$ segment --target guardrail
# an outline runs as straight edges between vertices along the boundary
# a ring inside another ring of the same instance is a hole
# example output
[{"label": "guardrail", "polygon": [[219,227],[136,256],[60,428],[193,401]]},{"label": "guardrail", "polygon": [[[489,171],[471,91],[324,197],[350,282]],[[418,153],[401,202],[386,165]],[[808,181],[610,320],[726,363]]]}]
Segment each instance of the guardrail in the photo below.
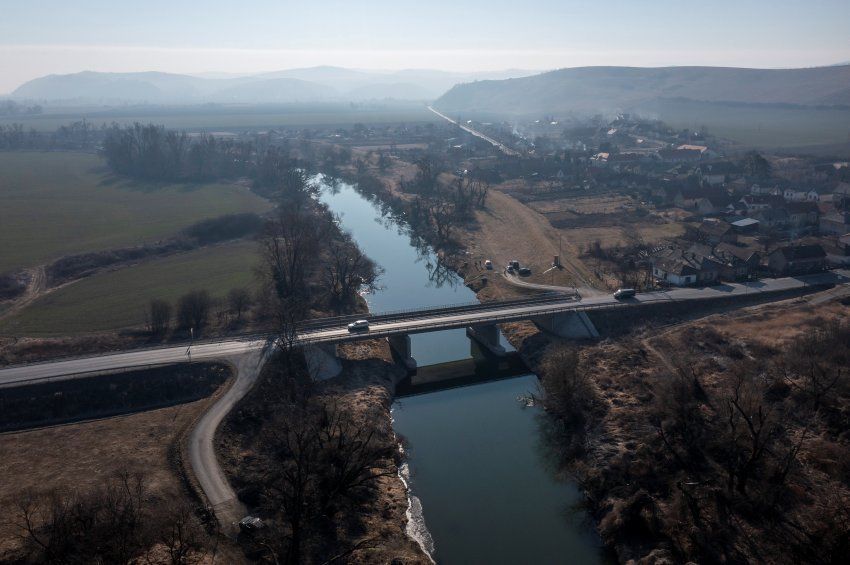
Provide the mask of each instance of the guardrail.
[{"label": "guardrail", "polygon": [[[401,310],[369,315],[356,315],[316,319],[314,325],[305,327],[307,335],[298,338],[297,343],[303,345],[319,343],[356,341],[393,335],[422,333],[436,330],[461,328],[471,325],[507,322],[572,311],[583,311],[643,306],[667,301],[681,302],[738,296],[744,296],[748,293],[764,293],[783,292],[802,288],[806,286],[819,286],[833,284],[828,282],[821,283],[802,280],[803,286],[769,290],[751,287],[746,292],[733,295],[676,299],[664,293],[664,298],[649,301],[631,302],[609,302],[596,304],[566,303],[568,294],[555,293],[524,299],[484,303],[473,302],[434,308]],[[208,345],[217,343],[258,340],[267,340],[275,336],[273,332],[253,332],[192,341],[188,340],[152,346],[111,351],[107,353],[70,355],[35,362],[1,366],[0,370],[40,365],[110,355],[162,350],[182,347]],[[404,327],[366,332],[359,334],[344,334],[322,338],[308,335],[329,327],[335,327],[338,321],[340,330],[344,328],[343,320],[365,318],[372,320],[382,317],[386,319],[398,318],[413,321],[434,317],[433,323],[419,324],[409,328]],[[507,314],[497,314],[500,309],[516,306],[539,304],[562,300],[563,304],[549,309]],[[447,322],[441,318],[449,314],[466,313],[472,314],[494,310],[494,315],[485,317]]]},{"label": "guardrail", "polygon": [[413,319],[458,313],[458,312],[496,309],[516,305],[529,304],[562,300],[571,295],[571,292],[547,292],[532,297],[500,301],[482,302],[475,301],[434,307],[403,309],[371,313],[364,313],[312,319],[301,323],[298,327],[307,329],[338,326],[360,319],[366,319],[370,321],[383,321],[395,319]]},{"label": "guardrail", "polygon": [[536,309],[532,311],[525,311],[499,314],[497,309],[492,316],[459,319],[447,321],[437,318],[433,322],[409,327],[399,327],[373,330],[361,333],[348,333],[324,337],[312,337],[308,335],[298,338],[297,345],[349,342],[380,338],[403,334],[413,334],[462,328],[472,325],[500,323],[527,320],[545,316],[570,312],[583,312],[619,309],[630,309],[668,303],[683,303],[701,300],[709,301],[732,298],[743,298],[750,296],[798,291],[822,286],[827,287],[830,283],[805,283],[800,286],[772,289],[762,289],[748,287],[746,291],[728,295],[704,296],[678,299],[666,293],[659,293],[659,297],[651,300],[629,302],[617,301],[592,304],[573,303],[554,305],[550,308]]}]

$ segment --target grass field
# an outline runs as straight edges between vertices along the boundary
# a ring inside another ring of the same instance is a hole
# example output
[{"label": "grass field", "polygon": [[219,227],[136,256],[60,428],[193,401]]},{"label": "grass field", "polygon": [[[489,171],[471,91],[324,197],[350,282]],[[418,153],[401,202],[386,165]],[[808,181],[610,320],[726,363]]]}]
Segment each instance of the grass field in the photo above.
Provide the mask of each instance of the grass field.
[{"label": "grass field", "polygon": [[144,325],[144,309],[152,298],[164,299],[174,304],[181,295],[193,289],[206,289],[215,297],[222,297],[232,288],[253,285],[255,277],[254,269],[258,261],[256,242],[245,241],[200,249],[188,253],[175,255],[114,271],[100,273],[68,285],[42,297],[20,312],[0,322],[0,335],[48,337],[111,330]]},{"label": "grass field", "polygon": [[850,109],[825,109],[704,103],[684,101],[666,102],[657,110],[657,117],[666,122],[673,128],[699,128],[704,126],[713,135],[732,140],[744,145],[764,148],[801,147],[811,145],[842,144],[850,143]]},{"label": "grass field", "polygon": [[106,111],[90,109],[70,109],[58,112],[34,116],[16,116],[12,118],[0,118],[0,125],[11,123],[22,123],[26,129],[32,128],[38,131],[54,131],[60,126],[84,118],[95,125],[116,123],[129,124],[136,122],[161,124],[169,128],[190,130],[221,131],[242,131],[246,129],[259,128],[350,126],[356,123],[373,124],[436,122],[439,118],[422,106],[416,104],[390,105],[385,108],[353,108],[347,105],[325,105],[309,108],[271,108],[246,106],[220,107],[190,107],[170,108],[166,107],[118,109]]},{"label": "grass field", "polygon": [[238,212],[262,212],[271,205],[243,187],[221,184],[187,185],[167,185],[130,181],[117,178],[107,172],[100,157],[92,154],[64,152],[12,152],[0,154],[0,273],[44,263],[65,255],[143,243],[172,236],[185,227],[202,219]]}]

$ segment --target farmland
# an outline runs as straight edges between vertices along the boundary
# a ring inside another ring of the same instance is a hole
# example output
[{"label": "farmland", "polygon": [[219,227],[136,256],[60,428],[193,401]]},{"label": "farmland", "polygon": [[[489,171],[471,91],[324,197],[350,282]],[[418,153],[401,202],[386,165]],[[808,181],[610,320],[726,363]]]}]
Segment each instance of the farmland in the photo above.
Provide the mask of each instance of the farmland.
[{"label": "farmland", "polygon": [[708,103],[689,101],[665,101],[663,105],[651,112],[674,128],[685,128],[698,129],[704,127],[713,135],[732,140],[740,145],[764,148],[788,148],[832,144],[845,144],[850,142],[850,108],[826,108]]},{"label": "farmland", "polygon": [[32,128],[38,131],[54,131],[60,126],[84,118],[94,124],[131,124],[135,122],[161,124],[168,128],[195,131],[227,131],[264,128],[351,126],[356,123],[383,124],[425,122],[434,122],[439,119],[422,105],[408,103],[395,105],[357,108],[348,105],[328,104],[309,106],[222,106],[210,105],[172,108],[166,107],[134,107],[108,110],[79,108],[59,109],[55,112],[32,116],[16,116],[12,118],[0,118],[0,124],[21,123],[28,129]]},{"label": "farmland", "polygon": [[35,266],[68,254],[101,250],[153,241],[172,236],[187,226],[200,220],[230,213],[265,211],[269,204],[243,187],[225,184],[160,184],[123,180],[108,173],[99,157],[86,153],[34,152],[0,153],[0,239],[3,243],[0,253],[0,272]]},{"label": "farmland", "polygon": [[60,288],[40,298],[20,312],[0,322],[0,334],[24,336],[45,336],[76,335],[89,332],[105,331],[144,325],[146,304],[155,297],[174,303],[182,294],[195,289],[206,289],[215,297],[223,297],[231,288],[251,286],[254,280],[254,269],[258,260],[256,243],[248,241],[204,248],[187,253],[170,256],[114,271],[103,272]]}]

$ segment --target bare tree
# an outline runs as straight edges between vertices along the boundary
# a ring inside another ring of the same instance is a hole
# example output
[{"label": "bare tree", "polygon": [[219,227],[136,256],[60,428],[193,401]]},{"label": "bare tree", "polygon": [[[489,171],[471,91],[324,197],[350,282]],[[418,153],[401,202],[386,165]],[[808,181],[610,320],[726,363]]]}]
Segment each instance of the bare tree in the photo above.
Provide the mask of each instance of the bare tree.
[{"label": "bare tree", "polygon": [[332,297],[332,301],[337,311],[341,311],[346,304],[350,303],[360,288],[369,291],[374,290],[382,270],[366,255],[362,251],[349,235],[345,234],[342,239],[332,241],[329,250],[329,257],[325,269],[325,282]]},{"label": "bare tree", "polygon": [[333,516],[342,500],[369,491],[380,477],[395,474],[391,469],[379,470],[383,459],[395,456],[396,450],[394,443],[380,440],[372,426],[365,426],[353,418],[350,412],[314,396],[305,406],[289,406],[280,414],[274,424],[265,428],[264,439],[273,458],[263,482],[265,489],[264,497],[268,506],[279,510],[286,528],[278,534],[282,539],[276,540],[277,552],[286,563],[299,563],[305,560],[303,553],[309,539],[314,521],[323,516]]},{"label": "bare tree", "polygon": [[187,329],[193,328],[196,332],[201,333],[206,326],[212,305],[212,300],[209,294],[206,290],[196,290],[183,295],[180,299],[178,305],[178,320],[181,327]]},{"label": "bare tree", "polygon": [[149,332],[156,337],[162,336],[168,331],[171,319],[171,305],[165,300],[155,299],[150,302],[147,315],[148,319]]},{"label": "bare tree", "polygon": [[263,274],[276,296],[283,300],[293,297],[302,297],[306,295],[307,274],[314,270],[320,259],[319,254],[320,244],[329,232],[328,222],[320,220],[306,210],[291,207],[281,206],[275,219],[268,223],[261,239],[262,269]]},{"label": "bare tree", "polygon": [[747,368],[737,368],[731,386],[722,402],[720,409],[721,421],[721,433],[718,438],[723,460],[727,473],[727,487],[730,492],[735,490],[742,495],[746,494],[748,484],[760,471],[781,428],[773,408],[765,399],[765,391],[763,385],[752,376]]},{"label": "bare tree", "polygon": [[250,291],[242,286],[238,288],[234,288],[229,291],[227,298],[228,305],[231,311],[235,312],[237,318],[237,322],[241,322],[242,315],[251,305],[253,300]]},{"label": "bare tree", "polygon": [[[157,537],[157,541],[164,547],[168,558],[168,562],[172,565],[187,565],[200,562],[206,554],[205,549],[205,538],[203,531],[194,515],[193,510],[187,503],[176,503],[168,506],[165,513],[167,517]],[[152,563],[162,560],[148,561]]]}]

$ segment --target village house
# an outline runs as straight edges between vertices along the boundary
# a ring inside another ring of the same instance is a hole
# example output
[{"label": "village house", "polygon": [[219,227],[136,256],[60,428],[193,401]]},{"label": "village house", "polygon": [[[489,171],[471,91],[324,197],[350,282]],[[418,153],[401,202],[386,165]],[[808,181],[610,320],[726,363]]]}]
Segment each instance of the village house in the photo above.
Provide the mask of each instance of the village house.
[{"label": "village house", "polygon": [[697,243],[686,250],[676,249],[667,250],[662,254],[651,258],[652,273],[655,278],[674,286],[686,286],[696,284],[715,284],[719,279],[722,265],[711,256],[711,246]]},{"label": "village house", "polygon": [[788,226],[789,220],[788,211],[784,208],[769,208],[758,210],[752,216],[759,221],[759,230],[762,232],[768,232],[774,230],[780,230],[784,229]]},{"label": "village house", "polygon": [[761,254],[756,250],[749,248],[726,243],[720,243],[715,248],[713,252],[714,257],[721,262],[720,275],[721,280],[740,280],[748,278],[756,273],[761,263]]},{"label": "village house", "polygon": [[755,195],[770,195],[775,196],[781,194],[781,190],[777,187],[773,187],[761,186],[757,184],[753,184],[750,190],[750,194]]},{"label": "village house", "polygon": [[740,175],[741,172],[739,167],[733,163],[726,161],[720,161],[720,162],[701,164],[694,171],[704,186],[720,186],[724,184],[729,180]]},{"label": "village house", "polygon": [[811,244],[812,245],[784,246],[773,251],[768,257],[768,266],[776,275],[788,275],[801,274],[821,271],[826,268],[826,253],[821,245]]},{"label": "village house", "polygon": [[754,212],[768,209],[776,207],[780,207],[784,206],[784,199],[778,196],[761,194],[757,195],[744,195],[740,200],[747,208],[748,212]]},{"label": "village house", "polygon": [[673,204],[677,207],[694,212],[700,215],[714,214],[726,210],[728,206],[734,199],[722,190],[714,190],[685,188],[677,191],[673,200]]},{"label": "village house", "polygon": [[789,203],[786,207],[788,215],[788,222],[791,227],[799,228],[818,225],[819,209],[816,203],[812,201],[795,201]]},{"label": "village house", "polygon": [[657,279],[668,283],[674,286],[686,286],[697,283],[697,271],[695,267],[680,257],[658,258],[652,262],[652,275]]},{"label": "village house", "polygon": [[743,218],[743,219],[732,222],[731,225],[734,231],[739,234],[755,234],[759,229],[759,221],[753,218]]},{"label": "village house", "polygon": [[789,188],[784,190],[783,195],[784,200],[790,202],[806,202],[804,201],[817,202],[820,200],[820,194],[814,190],[798,190]]},{"label": "village house", "polygon": [[697,240],[713,245],[723,242],[735,242],[737,237],[730,224],[724,221],[715,219],[703,221],[697,231]]}]

